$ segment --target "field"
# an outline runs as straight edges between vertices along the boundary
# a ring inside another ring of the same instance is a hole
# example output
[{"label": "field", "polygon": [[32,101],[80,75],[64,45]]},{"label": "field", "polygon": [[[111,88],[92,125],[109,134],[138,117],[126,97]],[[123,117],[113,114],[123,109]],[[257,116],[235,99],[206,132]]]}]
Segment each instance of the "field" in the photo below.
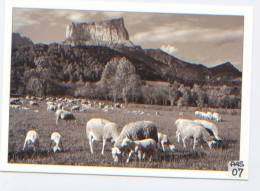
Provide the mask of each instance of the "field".
[{"label": "field", "polygon": [[[29,105],[28,100],[24,99],[25,103],[22,105],[30,109],[10,109],[9,132],[9,163],[41,164],[78,165],[97,166],[116,166],[125,167],[158,168],[185,169],[214,170],[227,170],[227,164],[229,160],[239,160],[240,136],[240,110],[223,110],[221,113],[223,121],[218,124],[220,137],[224,139],[223,145],[210,150],[205,144],[204,149],[197,147],[196,151],[191,150],[193,145],[189,144],[187,149],[183,149],[182,144],[177,142],[175,136],[176,127],[174,127],[175,120],[179,118],[187,118],[194,119],[194,111],[199,108],[184,108],[180,109],[167,106],[129,104],[127,109],[118,109],[112,112],[105,112],[101,109],[95,109],[85,112],[75,112],[76,121],[60,121],[58,125],[55,124],[55,113],[46,110],[46,100],[38,101],[39,106],[33,106]],[[101,155],[102,142],[98,142],[94,146],[95,153],[91,156],[85,130],[86,123],[89,119],[94,118],[105,118],[119,124],[121,128],[127,123],[140,120],[153,120],[159,127],[159,131],[168,135],[170,139],[175,145],[177,149],[175,153],[158,153],[158,159],[152,162],[139,162],[134,160],[128,164],[124,162],[114,163],[111,154],[111,148],[112,144],[108,143],[105,150],[105,156]],[[36,129],[40,136],[40,150],[36,153],[30,153],[22,151],[23,144],[26,132],[31,129]],[[56,153],[49,152],[50,136],[53,131],[59,131],[63,137],[64,152]],[[139,110],[144,112],[144,115],[137,114]]]}]

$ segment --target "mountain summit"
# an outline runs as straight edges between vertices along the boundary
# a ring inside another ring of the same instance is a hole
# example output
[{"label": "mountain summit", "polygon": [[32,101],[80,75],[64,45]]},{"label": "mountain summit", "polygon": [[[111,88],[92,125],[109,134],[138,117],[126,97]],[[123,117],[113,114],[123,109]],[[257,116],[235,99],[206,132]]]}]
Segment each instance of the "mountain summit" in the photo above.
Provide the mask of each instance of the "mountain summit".
[{"label": "mountain summit", "polygon": [[67,44],[75,46],[76,45],[98,45],[111,47],[126,46],[133,46],[132,42],[129,39],[129,35],[127,30],[125,27],[123,18],[119,17],[121,18],[116,18],[102,21],[94,22],[76,23],[74,22],[68,25],[66,29],[66,39],[64,43]]}]

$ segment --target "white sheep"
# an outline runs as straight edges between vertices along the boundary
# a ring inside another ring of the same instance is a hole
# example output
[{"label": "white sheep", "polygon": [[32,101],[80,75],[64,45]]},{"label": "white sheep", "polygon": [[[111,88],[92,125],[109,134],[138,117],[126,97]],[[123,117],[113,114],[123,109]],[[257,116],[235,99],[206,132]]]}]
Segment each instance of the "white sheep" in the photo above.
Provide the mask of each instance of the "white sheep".
[{"label": "white sheep", "polygon": [[175,146],[172,144],[171,144],[167,135],[160,132],[158,132],[158,142],[164,153],[166,151],[165,148],[165,146],[169,146],[170,151],[174,152],[173,151],[175,150]]},{"label": "white sheep", "polygon": [[123,154],[119,148],[117,147],[113,147],[111,150],[113,160],[115,161],[113,162],[119,162],[120,159],[121,161]]},{"label": "white sheep", "polygon": [[80,106],[76,105],[71,107],[71,111],[79,111],[80,110]]},{"label": "white sheep", "polygon": [[214,136],[217,141],[221,141],[223,139],[219,137],[218,133],[218,129],[217,125],[209,121],[203,120],[195,120],[193,121],[203,126],[210,134]]},{"label": "white sheep", "polygon": [[53,104],[48,104],[47,107],[47,111],[56,111],[57,110],[57,106]]},{"label": "white sheep", "polygon": [[58,109],[55,114],[56,116],[56,124],[58,124],[58,122],[60,119],[63,120],[67,121],[70,120],[74,120],[76,119],[74,115],[72,115],[74,114],[70,112],[62,109]]},{"label": "white sheep", "polygon": [[118,131],[118,127],[119,128],[117,124],[105,119],[97,118],[93,118],[88,121],[86,125],[86,131],[89,142],[91,154],[93,154],[93,142],[96,141],[103,141],[102,152],[101,152],[103,156],[104,152],[106,142],[111,140],[112,142],[116,142],[115,141],[119,135]]},{"label": "white sheep", "polygon": [[39,137],[38,133],[34,130],[31,130],[27,132],[23,147],[23,150],[25,150],[25,148],[29,147],[33,148],[34,151],[39,148]]},{"label": "white sheep", "polygon": [[115,146],[119,148],[120,148],[122,142],[125,137],[126,139],[126,137],[132,140],[140,140],[150,138],[154,139],[158,143],[157,126],[154,122],[150,121],[137,121],[125,125],[122,130],[114,145]]},{"label": "white sheep", "polygon": [[189,138],[193,138],[193,150],[195,150],[197,144],[200,143],[202,147],[202,145],[203,141],[207,143],[210,149],[211,149],[213,144],[215,143],[214,141],[206,129],[201,125],[191,120],[185,119],[180,119],[176,120],[175,124],[177,128],[176,135],[178,142],[180,142],[180,138],[182,138],[183,146],[185,149],[186,147],[186,139]]},{"label": "white sheep", "polygon": [[206,114],[206,118],[210,120],[212,120],[212,112],[207,112]]},{"label": "white sheep", "polygon": [[221,122],[221,117],[219,113],[214,112],[212,116],[212,119],[217,122]]},{"label": "white sheep", "polygon": [[155,140],[150,138],[141,140],[138,140],[134,141],[126,137],[127,138],[124,138],[121,144],[121,148],[126,148],[130,150],[128,157],[126,161],[128,163],[134,154],[137,153],[138,155],[138,159],[141,160],[145,160],[147,155],[148,158],[149,156],[149,161],[152,161],[157,151],[157,144]]},{"label": "white sheep", "polygon": [[35,101],[29,101],[29,104],[32,106],[38,106],[39,104]]},{"label": "white sheep", "polygon": [[61,137],[60,133],[56,132],[54,132],[51,134],[51,138],[50,149],[54,143],[53,149],[52,147],[54,153],[57,151],[63,151],[63,146],[61,138],[62,140],[62,135]]}]

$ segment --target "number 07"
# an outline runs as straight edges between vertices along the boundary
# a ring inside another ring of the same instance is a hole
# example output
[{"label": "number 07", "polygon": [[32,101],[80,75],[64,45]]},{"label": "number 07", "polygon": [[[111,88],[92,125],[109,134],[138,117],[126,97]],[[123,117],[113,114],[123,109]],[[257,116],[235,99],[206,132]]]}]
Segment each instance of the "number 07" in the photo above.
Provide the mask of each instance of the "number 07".
[{"label": "number 07", "polygon": [[239,176],[240,178],[244,169],[242,168],[234,168],[232,171],[232,175],[235,176]]}]

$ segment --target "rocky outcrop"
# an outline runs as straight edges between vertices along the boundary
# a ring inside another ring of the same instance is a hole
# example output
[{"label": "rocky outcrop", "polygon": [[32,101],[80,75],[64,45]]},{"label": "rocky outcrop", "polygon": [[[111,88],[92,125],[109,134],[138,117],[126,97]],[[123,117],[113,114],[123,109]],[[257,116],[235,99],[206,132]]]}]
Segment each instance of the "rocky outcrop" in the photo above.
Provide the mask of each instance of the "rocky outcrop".
[{"label": "rocky outcrop", "polygon": [[33,42],[28,38],[24,36],[22,36],[18,33],[12,33],[12,48],[15,48],[23,46],[32,46],[33,44]]},{"label": "rocky outcrop", "polygon": [[116,46],[116,47],[121,46],[133,46],[132,42],[129,40],[129,36],[128,32],[125,27],[123,18],[116,18],[118,19],[114,19],[96,22],[78,23],[74,23],[74,22],[68,25],[66,31],[66,39],[63,43],[75,46],[73,45],[96,45],[113,47]]}]

